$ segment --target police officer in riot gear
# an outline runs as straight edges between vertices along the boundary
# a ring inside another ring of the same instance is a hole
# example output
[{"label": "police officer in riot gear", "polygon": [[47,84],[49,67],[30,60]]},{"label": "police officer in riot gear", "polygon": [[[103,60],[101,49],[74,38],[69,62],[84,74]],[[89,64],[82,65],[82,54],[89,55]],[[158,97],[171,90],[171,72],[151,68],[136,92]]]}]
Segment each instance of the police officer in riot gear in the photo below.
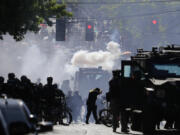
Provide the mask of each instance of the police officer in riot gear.
[{"label": "police officer in riot gear", "polygon": [[119,126],[119,122],[120,108],[119,104],[120,92],[120,88],[121,90],[120,85],[121,83],[120,70],[114,70],[113,72],[112,70],[113,77],[109,82],[109,91],[107,95],[110,97],[108,97],[110,101],[110,106],[112,110],[113,116],[113,132],[116,132],[116,128]]},{"label": "police officer in riot gear", "polygon": [[54,101],[55,91],[53,83],[53,78],[51,77],[47,77],[47,83],[44,87],[44,91],[45,97],[48,102],[47,103],[51,105],[52,105]]},{"label": "police officer in riot gear", "polygon": [[9,96],[15,98],[17,98],[18,94],[17,96],[18,86],[20,82],[19,79],[17,79],[14,73],[9,73],[8,75],[7,86],[6,84],[7,88],[6,86],[7,90],[6,88],[7,94]]},{"label": "police officer in riot gear", "polygon": [[57,84],[56,83],[52,86],[54,86],[55,94],[54,96],[55,102],[53,106],[55,107],[52,109],[58,110],[52,115],[55,115],[53,119],[56,123],[56,118],[57,120],[59,116],[59,119],[60,117],[59,124],[61,124],[64,122],[62,120],[64,108],[65,99],[65,95],[61,89],[59,89]]},{"label": "police officer in riot gear", "polygon": [[86,120],[86,124],[89,124],[89,118],[92,111],[96,124],[99,124],[99,121],[97,115],[97,105],[96,104],[97,96],[103,92],[98,88],[96,88],[91,90],[90,90],[86,104],[87,104],[87,111]]},{"label": "police officer in riot gear", "polygon": [[121,72],[121,70],[114,70],[113,72],[112,70],[113,77],[109,82],[109,95],[108,93],[110,100],[110,105],[113,115],[113,132],[116,132],[117,127],[119,127],[119,118],[121,118],[121,131],[126,133],[129,132],[127,124],[128,124],[128,114],[126,110],[127,106],[126,105],[126,101],[125,96],[126,98],[126,92],[123,88],[123,80],[120,74]]},{"label": "police officer in riot gear", "polygon": [[31,111],[31,112],[35,113],[35,108],[34,110],[35,106],[34,108],[35,104],[34,106],[35,102],[34,104],[35,99],[34,92],[33,94],[34,89],[33,84],[32,85],[31,81],[27,76],[23,75],[22,75],[20,79],[20,84],[19,82],[17,93],[16,91],[17,95],[17,98],[19,98],[23,100],[29,108]]},{"label": "police officer in riot gear", "polygon": [[138,131],[139,130],[142,128],[141,121],[139,120],[141,116],[141,113],[135,113],[138,111],[142,112],[140,111],[143,109],[144,97],[145,97],[144,92],[144,85],[145,77],[143,82],[142,78],[143,80],[143,76],[141,72],[142,71],[137,70],[133,70],[135,71],[132,71],[131,75],[131,79],[130,80],[126,85],[131,85],[126,89],[125,89],[129,94],[130,92],[132,96],[129,96],[131,101],[129,101],[131,102],[127,105],[130,106],[132,110],[131,115],[131,129],[134,130]]},{"label": "police officer in riot gear", "polygon": [[0,95],[4,93],[5,95],[5,90],[4,77],[0,76]]},{"label": "police officer in riot gear", "polygon": [[47,77],[47,83],[44,87],[44,95],[46,106],[45,113],[46,111],[47,116],[46,120],[52,120],[51,111],[52,110],[54,109],[55,101],[54,96],[55,98],[55,91],[53,83],[53,78],[51,77]]}]

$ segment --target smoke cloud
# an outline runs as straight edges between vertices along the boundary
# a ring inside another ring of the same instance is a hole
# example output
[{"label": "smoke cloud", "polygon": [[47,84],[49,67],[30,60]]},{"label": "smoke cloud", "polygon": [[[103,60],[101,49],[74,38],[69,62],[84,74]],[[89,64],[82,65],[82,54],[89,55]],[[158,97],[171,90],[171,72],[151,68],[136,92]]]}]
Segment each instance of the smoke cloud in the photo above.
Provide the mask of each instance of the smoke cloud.
[{"label": "smoke cloud", "polygon": [[8,36],[7,37],[6,35],[4,40],[0,41],[0,60],[1,64],[0,69],[0,75],[1,75],[7,78],[7,74],[10,72],[14,72],[18,78],[22,75],[26,75],[29,78],[34,82],[36,82],[39,77],[44,85],[46,83],[46,79],[48,76],[52,76],[54,78],[54,82],[59,83],[61,83],[63,80],[70,79],[74,74],[77,69],[69,63],[72,56],[72,50],[69,49],[64,47],[60,44],[56,44],[51,41],[47,40],[41,40],[37,38],[37,35],[31,34],[27,34],[25,40],[21,41],[22,42],[17,42]]},{"label": "smoke cloud", "polygon": [[[34,80],[38,77],[42,78],[44,80],[42,80],[44,83],[47,76],[51,76],[54,77],[55,82],[61,82],[65,79],[70,79],[70,77],[73,73],[74,75],[75,70],[72,66],[68,64],[68,54],[65,53],[71,53],[69,52],[64,52],[65,50],[65,48],[57,48],[53,50],[53,54],[46,54],[42,52],[41,51],[38,47],[37,45],[32,45],[27,51],[25,54],[23,61],[21,72],[22,75],[23,73],[27,75]],[[68,51],[67,49],[66,51]]]},{"label": "smoke cloud", "polygon": [[106,51],[101,51],[103,50],[91,52],[87,50],[81,50],[76,52],[73,56],[71,60],[71,63],[76,66],[81,67],[96,67],[101,66],[103,69],[108,70],[112,70],[114,68],[115,64],[115,60],[119,59],[121,55],[129,54],[131,52],[124,52],[122,53],[120,46],[121,45],[113,41],[112,41],[107,44]]}]

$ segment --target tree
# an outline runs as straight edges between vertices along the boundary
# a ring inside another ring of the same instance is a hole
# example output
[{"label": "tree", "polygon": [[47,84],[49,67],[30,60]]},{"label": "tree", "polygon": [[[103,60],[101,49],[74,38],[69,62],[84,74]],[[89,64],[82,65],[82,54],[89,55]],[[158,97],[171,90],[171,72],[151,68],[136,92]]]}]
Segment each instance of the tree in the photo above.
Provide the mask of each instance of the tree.
[{"label": "tree", "polygon": [[59,4],[54,0],[1,0],[0,3],[0,39],[3,39],[3,35],[7,34],[8,33],[16,40],[22,40],[27,32],[28,31],[34,32],[36,33],[40,29],[39,24],[45,22],[50,26],[52,26],[52,22],[49,18],[54,17],[60,18],[66,16],[72,16],[72,13],[66,11],[66,5],[64,4]]},{"label": "tree", "polygon": [[[178,8],[179,8],[180,2],[178,1],[166,1],[168,0],[163,1],[141,0],[124,0],[120,1],[116,0],[111,0],[111,3],[107,0],[103,0],[110,3],[110,4],[102,4],[100,8],[99,9],[99,13],[101,13],[102,18],[104,18],[108,16],[110,20],[112,18],[113,22],[112,26],[115,26],[115,29],[118,29],[123,37],[124,36],[129,37],[125,40],[127,41],[131,41],[130,43],[128,42],[123,45],[124,46],[129,49],[137,50],[135,49],[137,48],[145,48],[145,47],[149,49],[153,46],[165,40],[171,42],[177,42],[178,38],[175,37],[178,36],[179,30],[177,27],[179,26],[179,20],[180,16]],[[151,24],[154,19],[157,21],[157,24]],[[128,33],[127,36],[123,33]]]}]

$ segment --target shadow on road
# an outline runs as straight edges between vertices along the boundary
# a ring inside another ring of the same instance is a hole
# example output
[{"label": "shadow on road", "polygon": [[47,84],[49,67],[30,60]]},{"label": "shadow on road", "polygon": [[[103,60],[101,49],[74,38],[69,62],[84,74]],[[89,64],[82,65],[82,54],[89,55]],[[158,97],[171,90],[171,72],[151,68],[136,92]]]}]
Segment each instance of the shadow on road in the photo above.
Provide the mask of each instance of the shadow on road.
[{"label": "shadow on road", "polygon": [[150,134],[136,133],[131,133],[133,132],[128,133],[116,132],[115,131],[116,134],[127,135],[180,135],[180,131],[173,131],[175,130],[171,131],[163,130],[159,130],[155,132]]},{"label": "shadow on road", "polygon": [[159,130],[157,131],[152,135],[180,135],[180,131],[170,130],[171,131],[163,130]]}]

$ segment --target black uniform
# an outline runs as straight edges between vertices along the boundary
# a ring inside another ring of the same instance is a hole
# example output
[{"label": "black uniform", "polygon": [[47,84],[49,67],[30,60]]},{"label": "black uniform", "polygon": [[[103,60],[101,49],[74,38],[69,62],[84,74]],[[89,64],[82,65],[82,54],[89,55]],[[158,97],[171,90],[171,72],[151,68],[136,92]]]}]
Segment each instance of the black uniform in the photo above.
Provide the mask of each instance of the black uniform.
[{"label": "black uniform", "polygon": [[54,84],[55,93],[54,97],[55,95],[54,99],[55,97],[55,107],[58,107],[61,112],[63,111],[63,105],[65,101],[65,96],[64,92],[60,89],[58,88],[57,84]]},{"label": "black uniform", "polygon": [[45,96],[47,101],[48,101],[50,105],[53,105],[54,101],[55,94],[55,90],[53,86],[53,85],[46,84],[44,87]]},{"label": "black uniform", "polygon": [[14,73],[9,73],[8,75],[8,79],[6,85],[6,92],[8,96],[15,98],[17,98],[18,94],[17,95],[18,87],[20,83],[19,79],[16,78]]},{"label": "black uniform", "polygon": [[121,96],[120,91],[121,82],[120,71],[118,70],[114,71],[113,72],[113,77],[109,82],[109,93],[108,93],[110,101],[110,106],[112,110],[113,116],[113,132],[115,132],[117,127],[119,126],[119,122],[120,108],[120,104],[119,106],[120,101],[118,101],[122,98],[120,98],[120,94]]},{"label": "black uniform", "polygon": [[51,117],[51,113],[52,111],[55,107],[55,89],[53,84],[51,83],[53,83],[53,79],[52,77],[48,77],[47,80],[47,84],[44,86],[43,91],[44,91],[43,96],[45,100],[44,104],[45,102],[46,106],[45,104],[46,108],[45,106],[45,112],[48,116],[46,120],[52,120]]},{"label": "black uniform", "polygon": [[100,124],[99,123],[97,116],[97,107],[96,103],[97,97],[100,93],[101,95],[101,92],[99,88],[94,88],[96,89],[90,90],[88,98],[86,103],[87,105],[87,111],[86,120],[86,124],[88,124],[89,118],[92,111],[93,113],[93,115],[96,122],[96,124]]},{"label": "black uniform", "polygon": [[6,94],[5,91],[5,90],[4,77],[0,76],[0,96],[2,94]]}]

